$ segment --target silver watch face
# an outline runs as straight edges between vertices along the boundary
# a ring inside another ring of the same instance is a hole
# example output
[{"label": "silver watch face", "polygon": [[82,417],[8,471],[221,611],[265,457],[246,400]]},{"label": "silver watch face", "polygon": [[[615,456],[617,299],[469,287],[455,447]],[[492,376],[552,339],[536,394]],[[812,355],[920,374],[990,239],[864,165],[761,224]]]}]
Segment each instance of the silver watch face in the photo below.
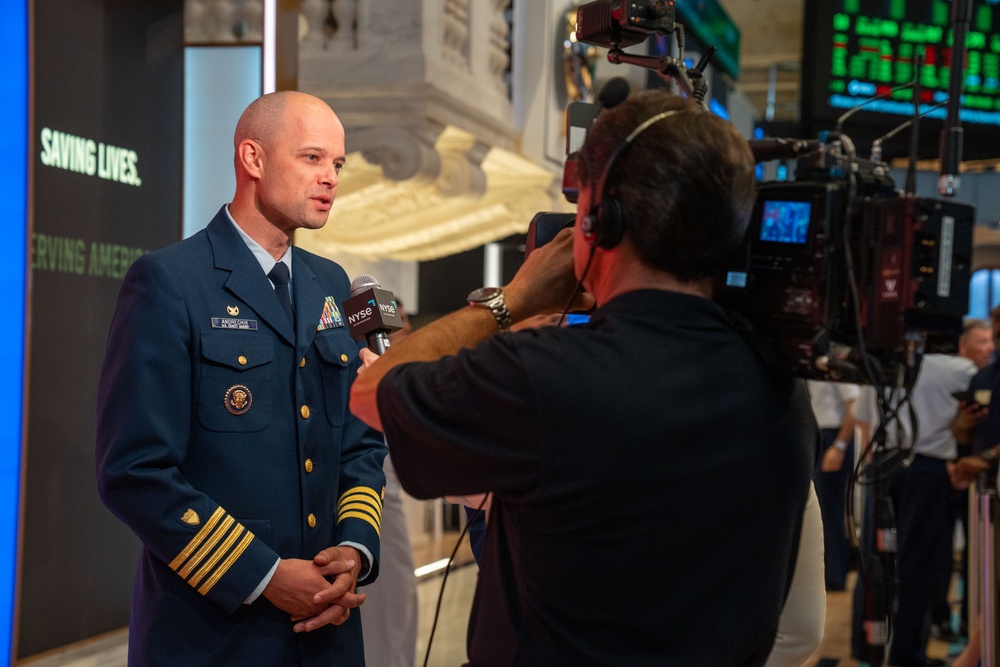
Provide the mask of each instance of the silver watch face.
[{"label": "silver watch face", "polygon": [[491,300],[501,293],[501,288],[497,287],[481,287],[470,293],[467,298],[470,303],[483,303]]}]

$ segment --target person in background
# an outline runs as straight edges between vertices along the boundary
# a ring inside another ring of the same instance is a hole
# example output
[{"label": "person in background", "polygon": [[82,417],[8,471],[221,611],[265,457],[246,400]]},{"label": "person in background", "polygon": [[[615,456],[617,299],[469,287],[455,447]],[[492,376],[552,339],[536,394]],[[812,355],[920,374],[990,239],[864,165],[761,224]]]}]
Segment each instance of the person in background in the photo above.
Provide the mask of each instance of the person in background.
[{"label": "person in background", "polygon": [[847,485],[854,463],[854,422],[853,407],[860,391],[859,386],[845,383],[813,381],[809,380],[808,385],[812,408],[821,432],[823,454],[819,469],[813,474],[822,514],[824,541],[825,585],[827,591],[843,591],[846,587],[847,573],[850,567],[852,548],[847,533],[845,500]]},{"label": "person in background", "polygon": [[[941,660],[928,657],[926,652],[931,608],[942,577],[953,572],[954,499],[949,474],[949,463],[957,457],[956,439],[953,434],[952,420],[959,405],[955,393],[966,390],[981,364],[988,364],[993,352],[986,323],[977,320],[967,322],[959,340],[958,355],[926,354],[922,357],[917,377],[909,396],[910,406],[917,419],[916,427],[908,420],[909,410],[900,411],[904,442],[917,435],[909,455],[909,464],[895,469],[885,485],[895,513],[898,548],[898,599],[888,663],[894,667],[920,667],[945,664]],[[862,624],[864,613],[863,587],[859,584],[855,591],[853,649],[855,657],[865,659]],[[858,401],[855,420],[871,430],[878,424],[871,400]],[[893,445],[896,438],[890,438],[887,443]]]},{"label": "person in background", "polygon": [[[1000,407],[992,401],[1000,391],[1000,375],[997,371],[999,362],[994,356],[991,362],[982,367],[969,383],[967,396],[960,403],[958,411],[952,423],[952,431],[958,441],[960,457],[948,468],[953,487],[968,496],[970,483],[985,474],[985,481],[989,484],[996,484],[996,457],[1000,450],[997,445],[1000,440]],[[971,628],[967,645],[960,655],[953,663],[955,667],[974,667],[979,663],[982,637],[982,619],[976,618],[969,622],[968,595],[963,598],[962,621],[966,628]],[[1000,305],[990,311],[992,338],[995,346],[1000,340]],[[970,585],[967,556],[963,564],[963,575],[966,585]],[[965,512],[962,516],[968,531],[968,499],[963,506]]]},{"label": "person in background", "polygon": [[[959,407],[951,426],[952,433],[956,440],[958,457],[967,456],[987,446],[986,442],[975,443],[977,436],[987,436],[992,429],[985,426],[980,434],[978,427],[987,416],[992,375],[996,366],[996,345],[1000,324],[1000,308],[991,310],[989,324],[982,320],[971,319],[967,321],[960,344],[979,369],[969,384],[968,396],[959,401]],[[960,603],[960,619],[957,631],[952,626],[950,605],[945,616],[940,604],[933,619],[932,634],[942,641],[956,641],[962,636],[968,636],[968,595],[963,594]],[[969,523],[969,492],[966,485],[955,490],[953,513],[965,532],[960,568],[962,580],[967,583],[962,588],[963,593],[967,590],[969,579],[968,531]],[[948,592],[952,572],[947,572],[947,578],[938,586]],[[983,401],[976,400],[977,393]]]},{"label": "person in background", "polygon": [[[979,480],[993,486],[997,486],[997,462],[1000,455],[1000,444],[980,450],[979,454],[960,457],[950,469],[951,480],[956,489],[968,489],[970,484],[975,480]],[[983,636],[983,617],[975,617],[971,624],[971,630],[967,644],[953,662],[951,667],[975,667],[982,664],[981,659]]]},{"label": "person in background", "polygon": [[826,599],[824,586],[823,525],[820,506],[814,486],[811,485],[805,507],[795,567],[790,584],[788,594],[781,612],[775,643],[764,667],[800,667],[818,648],[823,638],[826,618]]},{"label": "person in background", "polygon": [[995,348],[1000,348],[1000,305],[999,305],[990,310],[989,315],[992,337]]},{"label": "person in background", "polygon": [[[143,545],[133,591],[129,631],[129,664],[134,667],[248,665],[279,667],[365,665],[360,614],[353,612],[365,599],[354,588],[377,578],[385,448],[382,437],[348,412],[347,398],[362,359],[340,310],[351,284],[340,265],[291,246],[296,229],[319,229],[327,222],[345,159],[343,126],[325,101],[299,92],[278,92],[256,99],[241,115],[234,136],[235,194],[204,230],[183,241],[137,259],[124,279],[111,325],[97,399],[97,486],[104,504],[136,533]],[[302,633],[307,618],[312,632]]]}]

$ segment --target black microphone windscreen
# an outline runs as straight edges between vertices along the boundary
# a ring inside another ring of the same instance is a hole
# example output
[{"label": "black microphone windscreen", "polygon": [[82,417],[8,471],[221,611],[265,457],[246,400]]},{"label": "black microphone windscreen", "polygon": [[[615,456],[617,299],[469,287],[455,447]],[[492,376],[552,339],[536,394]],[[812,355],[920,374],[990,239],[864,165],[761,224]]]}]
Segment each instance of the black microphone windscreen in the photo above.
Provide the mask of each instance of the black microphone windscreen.
[{"label": "black microphone windscreen", "polygon": [[366,274],[360,274],[352,282],[350,288],[350,293],[352,297],[361,293],[370,288],[381,288],[380,284],[376,278]]},{"label": "black microphone windscreen", "polygon": [[786,138],[767,138],[769,139],[749,140],[748,142],[756,162],[765,162],[777,159],[792,159],[816,150],[820,142],[800,139]]},{"label": "black microphone windscreen", "polygon": [[613,77],[603,86],[598,96],[598,101],[601,107],[605,109],[613,108],[625,100],[630,93],[630,86],[628,80],[623,77]]}]

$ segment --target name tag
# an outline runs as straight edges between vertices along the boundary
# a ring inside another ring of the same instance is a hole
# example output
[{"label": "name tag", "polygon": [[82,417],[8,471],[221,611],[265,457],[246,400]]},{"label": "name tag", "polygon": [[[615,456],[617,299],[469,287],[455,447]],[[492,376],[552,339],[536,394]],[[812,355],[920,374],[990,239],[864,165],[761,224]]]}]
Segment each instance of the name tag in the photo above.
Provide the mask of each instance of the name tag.
[{"label": "name tag", "polygon": [[258,330],[258,324],[257,320],[233,318],[225,318],[213,317],[211,321],[212,328],[251,330]]}]

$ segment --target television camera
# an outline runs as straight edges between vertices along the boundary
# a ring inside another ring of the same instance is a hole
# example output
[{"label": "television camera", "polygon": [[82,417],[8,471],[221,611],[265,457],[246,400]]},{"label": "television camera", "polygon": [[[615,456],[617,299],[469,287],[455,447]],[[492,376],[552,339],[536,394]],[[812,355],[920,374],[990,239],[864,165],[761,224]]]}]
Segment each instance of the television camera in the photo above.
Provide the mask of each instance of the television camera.
[{"label": "television camera", "polygon": [[[857,157],[851,138],[838,129],[822,133],[817,141],[770,139],[749,142],[758,162],[776,159],[797,160],[794,181],[762,182],[744,242],[714,284],[715,299],[776,345],[788,369],[797,377],[905,387],[912,385],[923,352],[953,350],[968,306],[974,206],[949,200],[915,196],[897,190],[887,166],[876,153],[870,160]],[[674,80],[682,93],[702,103],[707,86],[702,76],[712,51],[689,69],[681,58],[626,54],[621,48],[642,42],[650,34],[678,34],[678,47],[683,57],[683,26],[677,22],[673,0],[597,0],[578,7],[576,39],[607,48],[609,61],[649,67]],[[569,137],[588,127],[597,111],[624,100],[625,95],[602,93],[599,104],[574,103],[567,112]],[[528,230],[528,252],[574,221],[570,214],[540,213]],[[568,144],[563,189],[567,200],[576,202],[574,152]]]},{"label": "television camera", "polygon": [[825,134],[808,154],[798,158],[794,182],[761,182],[744,244],[715,285],[716,300],[747,318],[759,332],[777,342],[792,372],[799,377],[868,383],[885,386],[909,386],[923,352],[954,349],[968,304],[974,210],[971,205],[897,192],[886,164],[856,157],[848,136]]}]

